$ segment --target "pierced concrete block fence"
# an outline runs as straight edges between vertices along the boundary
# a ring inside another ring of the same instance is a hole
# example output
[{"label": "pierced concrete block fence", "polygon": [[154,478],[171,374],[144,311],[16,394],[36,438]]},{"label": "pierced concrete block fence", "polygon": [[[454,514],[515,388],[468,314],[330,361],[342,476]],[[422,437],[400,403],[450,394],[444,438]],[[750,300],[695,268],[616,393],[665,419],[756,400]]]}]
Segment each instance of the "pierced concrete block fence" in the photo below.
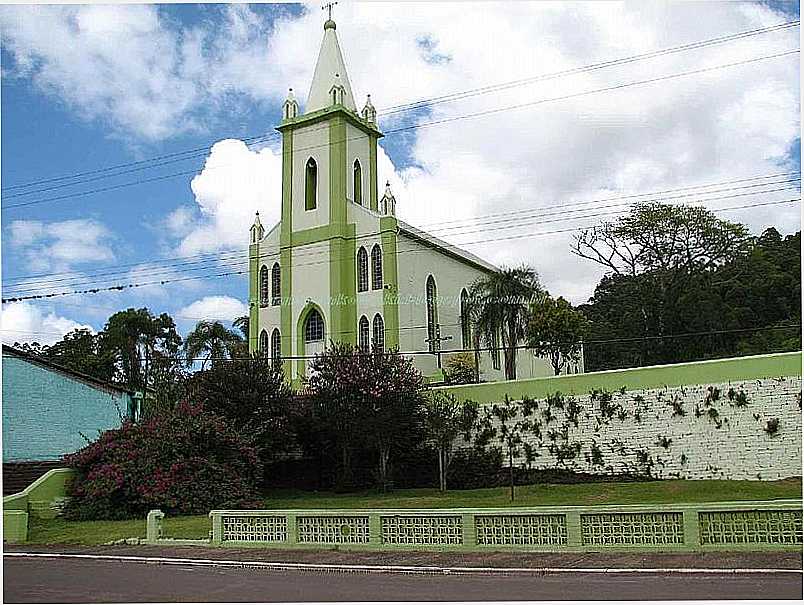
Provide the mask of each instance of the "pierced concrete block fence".
[{"label": "pierced concrete block fence", "polygon": [[225,547],[377,549],[384,550],[510,550],[560,552],[633,551],[781,550],[802,550],[802,504],[800,500],[663,505],[636,505],[581,507],[541,507],[490,509],[365,510],[216,510],[209,512],[212,528],[210,541],[178,541],[159,538],[163,514],[153,510],[148,517],[148,542],[154,544],[193,543]]}]

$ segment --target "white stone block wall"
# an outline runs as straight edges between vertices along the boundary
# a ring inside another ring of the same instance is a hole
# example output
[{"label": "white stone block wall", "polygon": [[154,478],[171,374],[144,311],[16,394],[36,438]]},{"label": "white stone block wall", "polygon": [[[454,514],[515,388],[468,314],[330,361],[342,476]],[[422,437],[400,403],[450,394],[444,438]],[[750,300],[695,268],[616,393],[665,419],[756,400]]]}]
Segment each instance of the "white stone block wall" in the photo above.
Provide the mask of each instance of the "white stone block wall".
[{"label": "white stone block wall", "polygon": [[[563,396],[565,410],[571,397],[580,407],[576,427],[555,404],[549,406],[553,420],[546,422],[547,399],[537,399],[538,407],[526,420],[538,421],[541,438],[532,429],[523,432],[524,442],[532,444],[540,454],[530,466],[535,469],[561,469],[598,474],[645,473],[647,459],[650,463],[650,476],[658,478],[759,480],[773,480],[802,475],[801,377],[797,376],[699,385],[612,392],[610,405],[616,410],[608,419],[600,410],[600,395],[594,398],[591,394]],[[580,444],[579,454],[571,459],[560,460],[550,450],[550,444],[567,449]],[[591,464],[593,442],[602,453],[602,465]],[[778,432],[771,436],[764,430],[770,419],[778,419]],[[521,449],[515,464],[524,468],[525,462]],[[672,403],[678,401],[684,414],[678,416]],[[481,416],[492,408],[490,403],[481,407]],[[740,392],[745,393],[746,405],[740,405]],[[717,390],[719,397],[712,396]]]}]

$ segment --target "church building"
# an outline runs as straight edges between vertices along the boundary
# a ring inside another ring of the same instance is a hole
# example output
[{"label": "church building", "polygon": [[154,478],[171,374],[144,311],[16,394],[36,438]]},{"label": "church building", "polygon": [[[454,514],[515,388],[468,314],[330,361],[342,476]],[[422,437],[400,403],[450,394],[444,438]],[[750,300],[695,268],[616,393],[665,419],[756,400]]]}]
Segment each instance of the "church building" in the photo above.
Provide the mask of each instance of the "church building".
[{"label": "church building", "polygon": [[[378,187],[377,144],[383,134],[378,128],[376,111],[369,97],[358,111],[338,41],[335,21],[325,21],[323,39],[303,114],[291,90],[283,106],[282,121],[277,129],[282,135],[282,196],[281,221],[266,231],[257,216],[250,232],[249,261],[250,351],[261,350],[283,361],[286,374],[295,382],[303,381],[313,356],[333,341],[346,342],[366,350],[377,347],[411,353],[416,366],[430,382],[443,380],[441,368],[451,351],[469,350],[474,346],[466,306],[471,283],[498,268],[491,264],[396,218],[397,202],[387,183],[382,192]],[[553,375],[549,363],[525,349],[518,351],[517,378]],[[502,351],[482,351],[477,357],[481,380],[504,380]]]}]

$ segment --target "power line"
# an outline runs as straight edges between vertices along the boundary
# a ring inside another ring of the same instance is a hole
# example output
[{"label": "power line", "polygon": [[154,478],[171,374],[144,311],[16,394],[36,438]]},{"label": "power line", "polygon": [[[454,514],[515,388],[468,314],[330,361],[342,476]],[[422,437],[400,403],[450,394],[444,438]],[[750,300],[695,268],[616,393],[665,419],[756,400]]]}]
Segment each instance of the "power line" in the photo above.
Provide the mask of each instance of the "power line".
[{"label": "power line", "polygon": [[[482,228],[466,230],[474,225],[462,226],[462,231],[448,234],[454,236],[459,236],[482,232],[506,230],[549,223],[588,219],[611,215],[613,213],[597,213],[581,216],[567,214],[587,211],[584,208],[574,210],[560,210],[553,212],[542,212],[536,217],[530,217],[529,220],[517,219],[486,221]],[[247,266],[247,261],[243,260],[244,252],[234,251],[230,253],[222,253],[208,260],[192,260],[139,271],[137,273],[147,273],[152,277],[159,274],[172,274],[175,267],[182,266],[184,271],[206,270],[220,263],[236,266]],[[114,271],[89,275],[80,275],[9,286],[17,294],[39,291],[53,287],[58,283],[68,282],[72,287],[110,280],[94,278],[109,277],[114,280],[121,273]],[[696,200],[700,203],[742,197],[749,195],[753,196],[786,190],[796,187],[789,185],[785,187],[756,192],[726,195]],[[323,258],[324,253],[320,251],[300,251],[295,254],[296,260],[309,256]],[[599,206],[595,210],[619,208],[630,204],[625,202]],[[360,235],[356,239],[365,239],[377,236],[379,231]],[[269,253],[261,254],[261,260],[279,256],[279,252]],[[735,190],[753,186],[747,186],[713,190],[707,193]],[[647,203],[674,198],[650,198],[641,200]],[[544,208],[562,208],[561,203]],[[543,217],[557,216],[560,218],[547,220]],[[300,266],[319,263],[300,263],[295,266]],[[634,196],[621,196],[626,199]],[[227,261],[239,261],[234,264]],[[397,253],[405,253],[404,249]],[[626,210],[623,208],[615,213]]]},{"label": "power line", "polygon": [[[118,284],[113,286],[92,288],[54,293],[31,295],[3,298],[1,303],[6,303],[43,299],[82,294],[95,294],[108,291],[120,291],[128,289],[179,282],[197,279],[219,278],[245,274],[248,270],[238,270],[207,275],[176,278],[140,283]],[[559,233],[578,231],[589,227],[585,226],[538,233],[529,233],[462,243],[461,245],[515,240]],[[718,212],[765,206],[800,202],[799,198],[761,203],[717,209]],[[418,253],[419,249],[414,250],[397,252],[398,255],[405,253]],[[306,264],[311,265],[330,261],[326,260]],[[618,214],[614,212],[605,214]]]},{"label": "power line", "polygon": [[[378,115],[390,115],[405,111],[427,108],[437,104],[489,93],[529,84],[631,63],[638,61],[694,50],[755,36],[779,31],[799,26],[799,19],[769,26],[684,44],[677,46],[629,56],[564,70],[462,91],[401,104],[381,109]],[[36,180],[32,182],[3,187],[2,191],[18,190],[41,184],[56,182],[110,172],[123,168],[139,166],[132,170],[102,177],[107,178],[194,158],[207,153],[212,145],[206,145],[201,147],[160,155],[140,161],[123,163],[98,169]],[[240,139],[246,142],[257,142],[261,139],[275,139],[278,135],[266,133]],[[162,160],[169,160],[160,164],[148,165]],[[80,183],[74,182],[60,186],[72,186]],[[32,193],[45,191],[41,189]]]},{"label": "power line", "polygon": [[[432,226],[447,225],[458,222],[473,226],[475,222],[494,223],[488,219],[505,216],[539,213],[543,210],[554,208],[565,208],[590,205],[605,202],[640,198],[647,202],[709,194],[723,191],[762,187],[776,183],[767,183],[768,179],[791,176],[790,180],[777,181],[781,183],[800,181],[801,176],[793,171],[713,182],[697,185],[624,195],[604,197],[585,201],[558,203],[531,209],[481,215],[467,219],[458,219],[426,224],[422,227],[429,231]],[[248,246],[195,255],[192,260],[185,256],[164,257],[153,261],[140,261],[105,267],[113,271],[84,275],[71,271],[59,273],[43,273],[8,277],[4,279],[4,283],[11,281],[22,281],[40,277],[67,276],[62,278],[43,280],[48,283],[81,280],[93,277],[119,274],[118,269],[125,267],[136,267],[137,272],[149,270],[154,264],[158,270],[164,267],[185,267],[202,263],[215,263],[221,260],[237,259],[242,254],[247,254]],[[696,191],[675,197],[659,198],[654,196],[701,190],[726,185],[750,182],[760,180],[765,182],[745,185],[728,189],[716,189],[712,191]],[[164,261],[183,261],[163,265]],[[443,230],[454,228],[445,226]],[[13,284],[8,287],[14,288]]]},{"label": "power line", "polygon": [[[720,65],[624,83],[616,85],[507,106],[426,122],[423,122],[386,131],[386,136],[423,128],[491,115],[506,111],[513,111],[527,107],[577,98],[589,95],[603,93],[695,75],[787,56],[798,53],[799,49],[788,51]],[[79,197],[162,180],[198,172],[194,170],[158,176],[75,193],[7,205],[1,210],[8,210]],[[294,152],[317,148],[328,147],[330,143],[297,148]],[[347,137],[345,141],[356,140],[362,137]]]}]

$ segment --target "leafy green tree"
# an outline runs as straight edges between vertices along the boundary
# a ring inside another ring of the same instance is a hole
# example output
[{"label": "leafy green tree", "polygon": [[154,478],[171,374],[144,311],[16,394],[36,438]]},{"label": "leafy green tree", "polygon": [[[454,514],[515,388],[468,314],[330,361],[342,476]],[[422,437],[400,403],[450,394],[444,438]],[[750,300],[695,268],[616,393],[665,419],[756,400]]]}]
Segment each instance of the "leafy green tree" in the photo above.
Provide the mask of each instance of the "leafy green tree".
[{"label": "leafy green tree", "polygon": [[[178,353],[182,342],[171,317],[164,313],[156,317],[146,308],[130,309],[112,314],[100,335],[102,354],[111,356],[114,361],[116,380],[132,390],[144,392],[148,389],[159,389],[166,381],[170,382],[177,379],[173,371],[178,364]],[[152,372],[155,365],[159,372]]]},{"label": "leafy green tree", "polygon": [[555,375],[559,375],[565,366],[569,363],[574,363],[578,361],[582,352],[582,342],[588,331],[588,321],[581,313],[573,309],[569,302],[561,297],[554,299],[548,295],[531,305],[531,313],[528,323],[526,343],[539,355],[547,356],[553,368]]},{"label": "leafy green tree", "polygon": [[248,315],[243,315],[245,316],[240,316],[234,319],[232,323],[234,327],[238,329],[242,334],[244,339],[248,340],[249,336],[250,324],[250,319]]},{"label": "leafy green tree", "polygon": [[184,343],[184,350],[186,358],[186,364],[191,367],[197,359],[203,356],[201,368],[203,370],[207,361],[211,361],[213,366],[219,361],[236,356],[238,351],[238,345],[242,344],[243,338],[234,331],[227,328],[219,321],[200,320],[195,327],[186,337]]},{"label": "leafy green tree", "polygon": [[497,421],[497,426],[492,429],[492,435],[498,439],[503,450],[507,454],[509,470],[510,488],[510,500],[514,502],[515,476],[514,458],[519,455],[519,449],[523,442],[523,436],[530,428],[529,421],[522,419],[520,407],[518,403],[511,400],[506,393],[503,404],[492,404],[491,415]]},{"label": "leafy green tree", "polygon": [[62,339],[50,346],[35,343],[19,345],[15,345],[27,352],[64,367],[97,379],[109,382],[113,380],[115,375],[114,359],[101,349],[101,336],[85,328],[80,328],[67,333]]},{"label": "leafy green tree", "polygon": [[497,336],[500,335],[505,362],[505,374],[507,379],[516,379],[516,357],[517,347],[524,341],[530,305],[544,294],[536,273],[532,268],[524,265],[516,268],[504,268],[476,281],[471,288],[470,297],[474,328],[487,348],[497,347]]},{"label": "leafy green tree", "polygon": [[438,454],[439,486],[440,491],[445,492],[447,488],[447,476],[452,459],[452,453],[455,441],[462,433],[466,438],[470,438],[472,430],[477,420],[478,412],[478,405],[470,401],[460,402],[451,394],[440,391],[430,391],[425,400],[423,417],[426,433],[435,446]]},{"label": "leafy green tree", "polygon": [[190,400],[203,404],[205,408],[226,419],[237,432],[251,436],[264,462],[269,462],[279,454],[291,451],[295,445],[291,423],[291,407],[293,392],[286,380],[280,364],[276,364],[266,357],[255,354],[253,357],[219,361],[206,370],[197,372],[190,381],[188,392]]}]

